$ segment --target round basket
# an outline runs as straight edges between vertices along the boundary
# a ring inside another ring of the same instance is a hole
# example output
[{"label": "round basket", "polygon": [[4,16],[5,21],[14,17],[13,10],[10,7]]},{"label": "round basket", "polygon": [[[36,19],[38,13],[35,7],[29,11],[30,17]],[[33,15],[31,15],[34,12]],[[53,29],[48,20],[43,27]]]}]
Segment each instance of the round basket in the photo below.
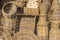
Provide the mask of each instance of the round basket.
[{"label": "round basket", "polygon": [[4,28],[2,27],[0,27],[0,40],[12,40],[10,33]]},{"label": "round basket", "polygon": [[39,40],[38,37],[31,31],[23,30],[17,33],[13,36],[13,40]]}]

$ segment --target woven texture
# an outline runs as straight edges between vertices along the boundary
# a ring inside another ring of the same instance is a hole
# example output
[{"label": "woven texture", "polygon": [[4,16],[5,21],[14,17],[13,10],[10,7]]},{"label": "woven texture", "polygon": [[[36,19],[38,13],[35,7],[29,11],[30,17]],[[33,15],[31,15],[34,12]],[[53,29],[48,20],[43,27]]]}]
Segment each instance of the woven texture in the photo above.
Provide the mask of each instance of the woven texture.
[{"label": "woven texture", "polygon": [[12,40],[10,33],[4,28],[0,26],[0,40]]},{"label": "woven texture", "polygon": [[25,30],[23,29],[28,30],[29,30],[34,32],[35,26],[35,18],[33,17],[22,17],[20,23],[20,30]]},{"label": "woven texture", "polygon": [[17,33],[13,36],[13,40],[39,40],[37,37],[32,31],[23,30]]}]

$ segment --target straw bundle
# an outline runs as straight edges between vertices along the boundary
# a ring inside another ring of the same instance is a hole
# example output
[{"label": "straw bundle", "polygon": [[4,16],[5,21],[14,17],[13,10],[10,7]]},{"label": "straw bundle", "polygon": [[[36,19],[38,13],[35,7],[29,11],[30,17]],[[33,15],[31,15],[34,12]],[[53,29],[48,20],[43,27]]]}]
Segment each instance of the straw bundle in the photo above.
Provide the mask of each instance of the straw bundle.
[{"label": "straw bundle", "polygon": [[42,0],[44,1],[41,0],[41,3],[39,3],[40,7],[39,5],[40,11],[39,22],[38,21],[37,28],[37,33],[38,37],[42,40],[48,40],[48,25],[47,18],[47,14],[48,12],[47,11],[50,4],[50,1],[48,0]]},{"label": "straw bundle", "polygon": [[20,30],[25,30],[23,29],[28,30],[29,30],[34,32],[35,24],[35,18],[33,17],[22,17],[20,21]]},{"label": "straw bundle", "polygon": [[13,40],[39,40],[38,37],[31,31],[23,30],[17,33],[13,36]]},{"label": "straw bundle", "polygon": [[42,40],[42,39],[47,40],[48,40],[48,24],[46,20],[46,19],[45,15],[43,18],[43,16],[39,18],[39,21],[37,27],[37,33],[38,37]]},{"label": "straw bundle", "polygon": [[49,15],[50,19],[49,21],[51,22],[51,28],[57,29],[59,27],[60,19],[60,10],[59,6],[60,8],[59,4],[59,0],[53,0],[51,10],[50,17]]}]

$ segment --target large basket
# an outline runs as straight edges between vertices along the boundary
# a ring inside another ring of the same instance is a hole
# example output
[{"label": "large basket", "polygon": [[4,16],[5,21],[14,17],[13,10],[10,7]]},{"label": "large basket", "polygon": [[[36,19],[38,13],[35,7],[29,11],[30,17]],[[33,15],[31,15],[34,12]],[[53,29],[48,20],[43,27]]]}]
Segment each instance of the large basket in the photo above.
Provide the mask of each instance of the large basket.
[{"label": "large basket", "polygon": [[23,30],[17,33],[13,36],[13,40],[39,40],[38,37],[31,31]]}]

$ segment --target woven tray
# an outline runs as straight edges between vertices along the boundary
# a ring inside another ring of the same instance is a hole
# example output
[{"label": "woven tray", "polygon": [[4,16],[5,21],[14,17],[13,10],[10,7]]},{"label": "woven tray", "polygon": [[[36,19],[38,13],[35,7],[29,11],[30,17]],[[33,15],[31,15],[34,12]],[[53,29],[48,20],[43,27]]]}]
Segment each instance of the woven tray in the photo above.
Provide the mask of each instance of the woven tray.
[{"label": "woven tray", "polygon": [[32,31],[23,30],[17,33],[13,36],[13,40],[39,40],[37,37]]}]

